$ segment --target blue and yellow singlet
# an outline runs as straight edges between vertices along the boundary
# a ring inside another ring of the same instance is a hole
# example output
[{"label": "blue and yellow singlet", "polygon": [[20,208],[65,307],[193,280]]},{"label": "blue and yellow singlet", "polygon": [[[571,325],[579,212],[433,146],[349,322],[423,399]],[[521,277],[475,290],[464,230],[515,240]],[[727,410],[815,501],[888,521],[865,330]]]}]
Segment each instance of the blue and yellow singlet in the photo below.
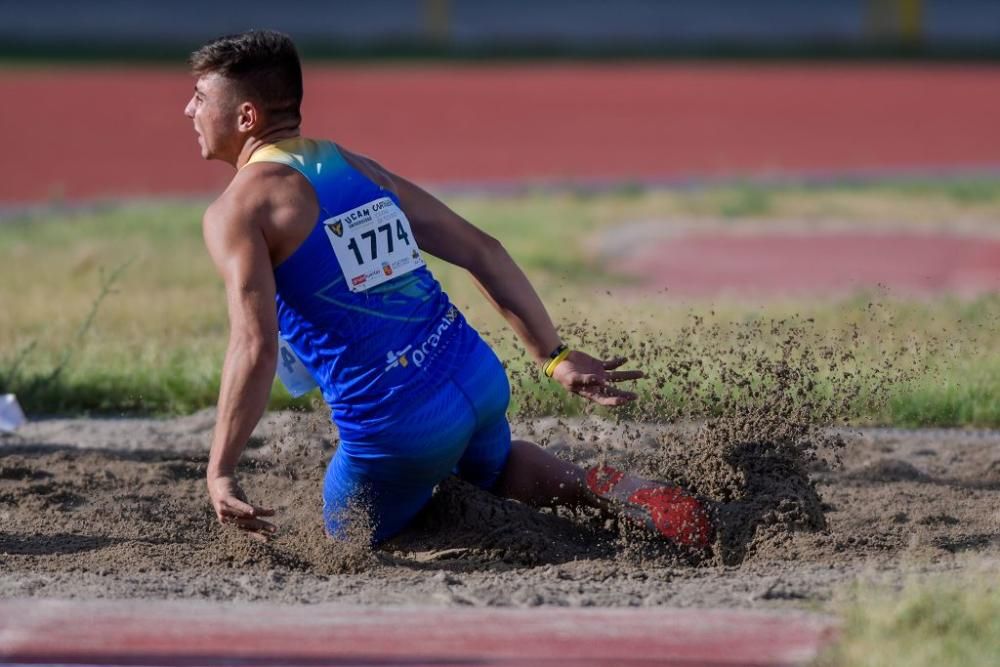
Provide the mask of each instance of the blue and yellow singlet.
[{"label": "blue and yellow singlet", "polygon": [[[309,180],[321,208],[315,227],[300,247],[274,269],[279,330],[282,337],[321,388],[342,439],[327,468],[323,491],[325,530],[336,538],[343,533],[352,503],[361,498],[372,521],[375,543],[398,533],[428,501],[435,485],[452,473],[487,490],[500,478],[511,448],[510,431],[505,415],[511,391],[501,362],[450,301],[423,262],[398,198],[347,163],[334,143],[297,138],[259,148],[248,162],[275,162],[293,168]],[[296,360],[279,358],[279,364]]]},{"label": "blue and yellow singlet", "polygon": [[[377,215],[380,202],[391,201],[390,206],[398,213],[398,198],[347,163],[333,142],[296,138],[259,148],[247,163],[267,161],[287,165],[302,174],[314,188],[321,211],[316,226],[299,248],[275,269],[279,330],[316,380],[339,425],[356,424],[383,415],[392,403],[408,401],[412,393],[428,390],[454,372],[461,351],[449,348],[468,345],[479,335],[469,327],[422,261],[409,228],[390,215],[384,224],[354,233],[349,227],[358,217]],[[382,262],[391,247],[395,255],[417,266],[402,275],[392,276],[393,266]],[[375,272],[383,281],[372,287],[357,289],[372,281]],[[333,242],[339,242],[344,263],[340,261]]]}]

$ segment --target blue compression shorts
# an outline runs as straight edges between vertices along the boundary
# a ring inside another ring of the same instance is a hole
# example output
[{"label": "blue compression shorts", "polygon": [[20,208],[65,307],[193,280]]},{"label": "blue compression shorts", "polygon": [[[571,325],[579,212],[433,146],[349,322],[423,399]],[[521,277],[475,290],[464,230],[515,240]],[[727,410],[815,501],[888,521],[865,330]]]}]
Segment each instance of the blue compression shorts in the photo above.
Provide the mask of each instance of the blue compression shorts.
[{"label": "blue compression shorts", "polygon": [[327,531],[334,538],[344,535],[350,514],[344,512],[353,499],[361,499],[373,522],[375,544],[399,533],[427,503],[435,486],[452,474],[488,491],[495,485],[506,463],[511,447],[511,436],[506,414],[510,396],[510,389],[504,368],[488,345],[479,340],[463,367],[461,377],[450,378],[409,406],[395,406],[386,420],[363,430],[344,436],[327,469],[324,484],[324,518]]}]

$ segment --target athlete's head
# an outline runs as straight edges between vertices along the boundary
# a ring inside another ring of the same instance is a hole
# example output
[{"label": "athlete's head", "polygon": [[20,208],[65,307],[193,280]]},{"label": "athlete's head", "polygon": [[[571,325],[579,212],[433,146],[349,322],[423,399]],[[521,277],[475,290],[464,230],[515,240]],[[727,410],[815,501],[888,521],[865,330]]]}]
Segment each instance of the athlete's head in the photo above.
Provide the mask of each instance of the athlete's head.
[{"label": "athlete's head", "polygon": [[247,139],[277,128],[296,128],[301,120],[300,109],[303,93],[301,67],[296,49],[289,36],[273,31],[256,30],[214,39],[190,55],[189,63],[196,79],[194,95],[185,108],[185,115],[193,120],[204,158],[216,158],[234,162]]}]

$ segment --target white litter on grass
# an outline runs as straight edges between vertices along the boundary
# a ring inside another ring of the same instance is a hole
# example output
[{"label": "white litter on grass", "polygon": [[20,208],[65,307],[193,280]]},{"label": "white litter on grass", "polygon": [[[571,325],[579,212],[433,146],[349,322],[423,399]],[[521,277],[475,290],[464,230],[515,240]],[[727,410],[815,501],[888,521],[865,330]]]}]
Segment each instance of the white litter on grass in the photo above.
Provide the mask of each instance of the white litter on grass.
[{"label": "white litter on grass", "polygon": [[14,432],[27,421],[25,416],[14,394],[5,394],[0,399],[0,432]]}]

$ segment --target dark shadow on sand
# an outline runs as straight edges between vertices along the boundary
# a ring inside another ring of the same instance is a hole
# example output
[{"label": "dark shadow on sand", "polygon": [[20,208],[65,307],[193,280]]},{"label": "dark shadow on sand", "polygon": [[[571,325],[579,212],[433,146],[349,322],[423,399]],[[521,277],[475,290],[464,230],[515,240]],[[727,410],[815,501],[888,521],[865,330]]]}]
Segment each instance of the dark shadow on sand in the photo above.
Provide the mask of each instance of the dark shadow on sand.
[{"label": "dark shadow on sand", "polygon": [[[615,556],[615,531],[591,527],[587,522],[498,497],[455,478],[450,478],[441,484],[428,504],[403,533],[383,545],[382,552],[391,562],[420,569],[450,569],[458,571],[494,570],[507,566],[511,568],[560,564],[581,558],[606,558]],[[387,557],[390,552],[402,552],[403,557]]]},{"label": "dark shadow on sand", "polygon": [[815,532],[826,528],[822,501],[815,486],[801,466],[783,456],[775,454],[774,449],[764,444],[749,444],[732,451],[725,461],[743,475],[744,483],[741,491],[736,497],[715,503],[715,517],[718,534],[716,543],[722,563],[726,565],[739,565],[751,555],[752,544],[760,531],[771,527],[784,533]]},{"label": "dark shadow on sand", "polygon": [[121,538],[101,536],[93,536],[63,533],[39,535],[27,535],[0,533],[0,552],[9,555],[38,556],[74,554],[98,550],[103,548],[120,544],[129,540]]}]

